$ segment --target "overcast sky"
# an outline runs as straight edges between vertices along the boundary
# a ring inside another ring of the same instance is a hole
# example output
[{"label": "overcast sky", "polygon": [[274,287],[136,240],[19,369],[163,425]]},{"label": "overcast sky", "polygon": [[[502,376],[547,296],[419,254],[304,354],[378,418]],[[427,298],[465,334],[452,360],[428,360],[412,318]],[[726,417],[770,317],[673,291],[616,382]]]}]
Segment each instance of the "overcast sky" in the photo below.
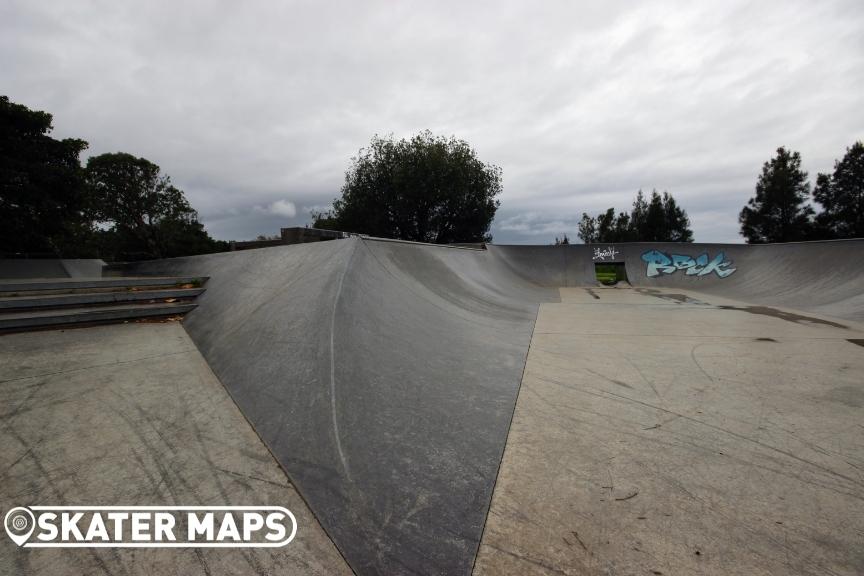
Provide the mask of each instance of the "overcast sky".
[{"label": "overcast sky", "polygon": [[220,239],[247,239],[309,222],[308,210],[327,206],[338,193],[351,158],[376,133],[407,137],[423,129],[468,140],[481,160],[502,166],[505,186],[493,231],[497,243],[548,243],[564,232],[574,237],[580,213],[629,208],[636,190],[669,190],[689,213],[697,241],[739,242],[737,214],[751,194],[762,164],[782,145],[800,151],[812,182],[864,134],[864,1],[596,2],[251,2],[4,0],[0,7],[0,91],[16,102],[54,114],[55,137],[79,137],[90,142],[89,155],[123,150],[159,164],[185,192],[211,234]]}]

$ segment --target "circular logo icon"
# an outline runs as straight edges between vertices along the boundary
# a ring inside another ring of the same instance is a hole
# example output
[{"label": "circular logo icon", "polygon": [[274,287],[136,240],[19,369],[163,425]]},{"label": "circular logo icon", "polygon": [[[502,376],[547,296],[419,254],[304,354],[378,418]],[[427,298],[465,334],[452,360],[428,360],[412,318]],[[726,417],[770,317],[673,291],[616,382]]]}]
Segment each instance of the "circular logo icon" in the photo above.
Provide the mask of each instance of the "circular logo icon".
[{"label": "circular logo icon", "polygon": [[8,511],[4,520],[4,525],[8,535],[17,545],[22,546],[30,536],[34,530],[35,526],[35,518],[32,512],[28,509],[24,507],[17,507]]}]

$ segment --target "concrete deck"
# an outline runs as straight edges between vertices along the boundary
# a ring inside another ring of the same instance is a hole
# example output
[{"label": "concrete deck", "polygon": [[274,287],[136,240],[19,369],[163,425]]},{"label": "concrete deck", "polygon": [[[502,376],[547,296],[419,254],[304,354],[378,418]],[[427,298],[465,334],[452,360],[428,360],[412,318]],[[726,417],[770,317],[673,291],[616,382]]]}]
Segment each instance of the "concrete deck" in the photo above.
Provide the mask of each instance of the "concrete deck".
[{"label": "concrete deck", "polygon": [[761,307],[755,314],[746,304],[695,292],[659,290],[562,288],[561,303],[542,303],[474,574],[483,575],[697,574],[701,575],[864,574],[864,385],[864,347],[852,341],[864,338],[862,326],[829,318]]},{"label": "concrete deck", "polygon": [[117,325],[60,331],[14,334],[0,338],[0,510],[29,505],[277,505],[287,507],[298,519],[298,534],[284,549],[21,549],[4,536],[0,545],[0,574],[36,575],[101,574],[143,575],[164,574],[352,574],[349,568],[283,472],[213,374],[179,323]]}]

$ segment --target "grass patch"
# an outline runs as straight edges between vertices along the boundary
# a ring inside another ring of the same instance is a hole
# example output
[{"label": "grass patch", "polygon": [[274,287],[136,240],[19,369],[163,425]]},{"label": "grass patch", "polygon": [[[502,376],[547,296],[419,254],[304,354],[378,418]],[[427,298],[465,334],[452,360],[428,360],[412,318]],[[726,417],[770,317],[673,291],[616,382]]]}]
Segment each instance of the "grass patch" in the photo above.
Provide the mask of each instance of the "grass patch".
[{"label": "grass patch", "polygon": [[620,281],[625,281],[627,280],[624,266],[619,264],[595,264],[595,276],[598,281],[605,285],[612,285]]}]

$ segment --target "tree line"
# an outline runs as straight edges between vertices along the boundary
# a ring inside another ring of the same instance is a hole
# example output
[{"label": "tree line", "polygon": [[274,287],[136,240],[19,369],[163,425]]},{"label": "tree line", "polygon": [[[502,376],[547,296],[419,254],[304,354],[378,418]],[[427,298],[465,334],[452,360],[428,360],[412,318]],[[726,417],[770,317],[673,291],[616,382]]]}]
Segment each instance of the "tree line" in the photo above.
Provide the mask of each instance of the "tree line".
[{"label": "tree line", "polygon": [[[848,147],[842,159],[836,161],[833,173],[819,173],[812,194],[807,172],[802,169],[800,153],[780,147],[772,159],[764,163],[756,184],[755,193],[739,213],[740,233],[748,243],[784,242],[858,238],[864,237],[864,143],[859,141]],[[667,191],[661,195],[655,190],[647,202],[640,189],[630,212],[616,212],[613,207],[593,218],[584,212],[577,233],[584,243],[602,243],[646,241],[693,242],[693,236],[686,213]],[[562,241],[556,238],[556,244],[570,243],[565,235]],[[817,213],[814,203],[822,207]]]},{"label": "tree line", "polygon": [[[113,261],[171,257],[227,250],[228,243],[211,239],[181,190],[151,161],[122,152],[91,156],[83,167],[79,157],[88,147],[83,139],[52,139],[52,114],[31,110],[0,95],[0,250],[7,255],[52,255],[58,257],[100,257]],[[314,227],[413,241],[439,243],[491,241],[490,228],[500,202],[502,168],[479,160],[474,149],[462,140],[434,135],[427,130],[405,140],[377,136],[353,158],[339,196],[328,211],[312,213]],[[764,164],[753,196],[739,214],[740,231],[749,243],[864,237],[864,143],[855,142],[831,172],[818,175],[811,199],[822,207],[818,214],[810,201],[810,185],[799,154],[779,147],[776,156]],[[693,242],[689,216],[668,191],[646,195],[639,190],[630,209],[618,212],[613,207],[593,217],[584,212],[578,226],[578,236],[585,243],[654,242]],[[570,243],[566,236],[555,243]]]},{"label": "tree line", "polygon": [[[435,136],[425,131],[409,139],[375,136],[368,147],[361,150],[346,173],[341,196],[333,201],[331,211],[313,213],[313,226],[390,238],[438,243],[491,241],[489,230],[499,204],[497,198],[502,189],[500,168],[480,161],[465,141]],[[754,195],[740,213],[741,233],[749,243],[864,237],[864,145],[857,141],[836,164],[833,174],[819,174],[812,200],[823,207],[818,214],[810,203],[810,188],[798,153],[779,148],[777,156],[765,164],[758,178]],[[649,197],[639,190],[630,210],[617,211],[613,207],[594,216],[584,213],[578,225],[578,236],[585,243],[655,242],[693,242],[694,236],[687,213],[669,192],[653,190]],[[555,244],[569,244],[570,240],[565,234]]]},{"label": "tree line", "polygon": [[160,258],[228,250],[228,243],[212,239],[198,220],[197,212],[190,206],[184,194],[156,164],[123,152],[92,156],[83,167],[79,157],[89,146],[84,140],[70,138],[58,140],[51,137],[53,115],[11,102],[7,96],[0,96],[0,250],[7,256],[97,257],[115,261]]},{"label": "tree line", "polygon": [[679,207],[672,195],[667,191],[661,195],[656,190],[652,191],[650,200],[646,200],[640,189],[634,201],[630,213],[623,211],[616,214],[612,207],[593,218],[584,212],[578,227],[578,236],[585,243],[610,243],[648,241],[665,242],[693,242],[693,235],[686,211]]},{"label": "tree line", "polygon": [[843,158],[836,161],[833,173],[819,173],[811,198],[822,207],[818,214],[810,202],[811,190],[807,172],[802,169],[801,153],[780,147],[773,158],[764,164],[756,185],[755,194],[739,214],[741,233],[749,243],[783,242],[853,238],[864,238],[864,143],[859,141],[848,147]]}]

